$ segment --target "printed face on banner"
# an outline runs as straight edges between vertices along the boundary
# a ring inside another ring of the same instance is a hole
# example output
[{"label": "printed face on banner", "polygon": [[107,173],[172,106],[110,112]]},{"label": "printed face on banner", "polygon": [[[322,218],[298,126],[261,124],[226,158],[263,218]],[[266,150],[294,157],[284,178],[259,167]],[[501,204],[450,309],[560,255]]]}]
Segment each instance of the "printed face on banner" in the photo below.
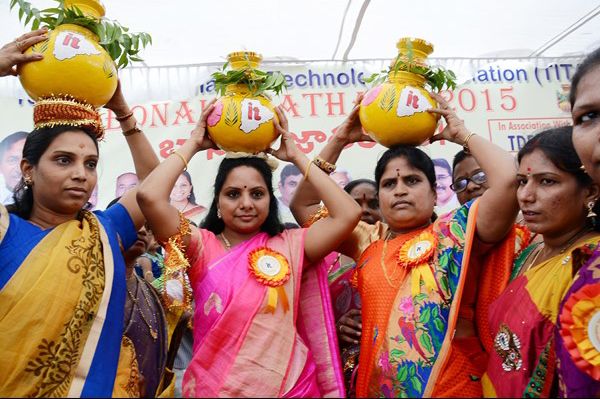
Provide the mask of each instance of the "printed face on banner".
[{"label": "printed face on banner", "polygon": [[266,107],[261,104],[259,100],[244,99],[241,103],[242,117],[240,129],[246,133],[250,133],[258,128],[262,124],[267,122],[273,119],[274,113]]},{"label": "printed face on banner", "polygon": [[336,183],[340,188],[344,189],[345,186],[352,180],[348,171],[343,170],[340,170],[333,172],[330,176]]},{"label": "printed face on banner", "polygon": [[56,40],[55,39],[54,56],[60,61],[72,58],[78,55],[93,55],[100,54],[100,50],[93,46],[94,45],[82,35],[68,31],[63,31],[58,34]]},{"label": "printed face on banner", "polygon": [[436,181],[437,203],[438,206],[442,206],[453,199],[454,193],[451,189],[450,185],[452,184],[452,177],[448,170],[444,168],[439,166],[435,166]]},{"label": "printed face on banner", "polygon": [[300,183],[303,178],[303,174],[299,174],[295,175],[288,175],[282,185],[280,181],[279,189],[281,194],[280,201],[288,207]]},{"label": "printed face on banner", "polygon": [[23,149],[25,142],[25,138],[12,144],[6,151],[0,160],[0,172],[4,179],[6,187],[9,191],[14,191],[15,186],[17,185],[21,178],[20,161],[21,163]]},{"label": "printed face on banner", "polygon": [[115,193],[115,197],[121,197],[124,193],[138,186],[139,180],[136,174],[128,172],[120,175],[117,179]]}]

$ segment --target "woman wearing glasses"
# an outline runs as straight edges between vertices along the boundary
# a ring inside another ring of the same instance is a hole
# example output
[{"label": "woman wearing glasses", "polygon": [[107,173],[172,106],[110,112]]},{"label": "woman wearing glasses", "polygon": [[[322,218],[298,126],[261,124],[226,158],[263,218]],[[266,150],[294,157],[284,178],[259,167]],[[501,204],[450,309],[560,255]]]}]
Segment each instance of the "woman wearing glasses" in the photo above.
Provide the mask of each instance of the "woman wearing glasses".
[{"label": "woman wearing glasses", "polygon": [[482,195],[488,188],[487,177],[485,173],[481,168],[476,159],[469,153],[464,150],[460,150],[455,156],[453,162],[453,183],[449,186],[455,193],[461,206],[469,201]]}]

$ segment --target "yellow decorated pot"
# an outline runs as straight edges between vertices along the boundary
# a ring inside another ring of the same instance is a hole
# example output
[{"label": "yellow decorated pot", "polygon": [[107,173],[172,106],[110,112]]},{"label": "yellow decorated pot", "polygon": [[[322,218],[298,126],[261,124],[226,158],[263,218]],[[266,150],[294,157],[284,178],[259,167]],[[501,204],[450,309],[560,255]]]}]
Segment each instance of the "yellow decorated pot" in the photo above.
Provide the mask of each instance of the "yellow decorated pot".
[{"label": "yellow decorated pot", "polygon": [[[247,85],[239,84],[232,84],[227,87],[225,95],[218,99],[215,104],[215,108],[207,120],[208,132],[212,140],[223,150],[235,152],[257,153],[266,150],[277,139],[278,135],[273,124],[273,119],[277,117],[273,106],[268,98],[264,96],[253,96]],[[242,69],[249,66],[253,68],[257,67],[261,59],[259,55],[250,52],[229,54],[228,59],[232,69]]]},{"label": "yellow decorated pot", "polygon": [[[439,120],[439,115],[427,112],[428,109],[435,108],[437,104],[424,87],[426,78],[418,74],[399,69],[395,71],[391,71],[386,82],[373,88],[366,92],[363,98],[359,112],[360,121],[367,133],[383,146],[390,147],[401,144],[412,145],[420,145],[434,134]],[[419,39],[407,39],[401,39],[398,45],[399,53],[398,58],[406,62],[410,61],[414,65],[425,65],[425,57],[434,50],[430,44]],[[408,48],[412,48],[412,58],[407,57]]]},{"label": "yellow decorated pot", "polygon": [[[44,55],[44,60],[23,64],[18,70],[21,83],[26,91],[34,100],[51,95],[68,94],[79,100],[84,101],[96,107],[100,107],[108,102],[112,97],[116,89],[118,82],[116,65],[110,56],[99,44],[99,38],[89,30],[81,26],[70,24],[63,24],[50,32],[47,40],[31,47],[27,52],[36,52]],[[95,0],[64,1],[66,7],[72,4],[80,8],[85,14],[99,19],[104,13],[104,9],[100,3]]]}]

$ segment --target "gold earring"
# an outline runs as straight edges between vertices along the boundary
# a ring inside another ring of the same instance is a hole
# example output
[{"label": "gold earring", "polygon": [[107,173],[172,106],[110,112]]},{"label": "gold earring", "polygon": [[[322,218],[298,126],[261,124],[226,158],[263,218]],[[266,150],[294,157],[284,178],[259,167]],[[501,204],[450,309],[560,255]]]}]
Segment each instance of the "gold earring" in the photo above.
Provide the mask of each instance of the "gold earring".
[{"label": "gold earring", "polygon": [[24,189],[27,190],[33,185],[33,182],[31,178],[32,177],[26,176],[24,178],[23,176],[24,184]]},{"label": "gold earring", "polygon": [[593,209],[595,205],[595,203],[594,201],[590,201],[589,203],[588,201],[587,207],[588,211],[587,218],[592,218],[597,217],[597,215],[594,211]]},{"label": "gold earring", "polygon": [[217,211],[217,216],[220,220],[222,217],[222,215],[219,208]]}]

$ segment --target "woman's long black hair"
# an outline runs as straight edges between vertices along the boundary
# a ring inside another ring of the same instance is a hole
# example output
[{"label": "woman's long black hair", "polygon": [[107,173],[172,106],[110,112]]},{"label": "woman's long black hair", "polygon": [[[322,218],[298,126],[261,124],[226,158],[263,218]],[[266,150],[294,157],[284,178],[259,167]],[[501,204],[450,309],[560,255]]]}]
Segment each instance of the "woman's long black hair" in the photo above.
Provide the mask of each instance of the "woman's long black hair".
[{"label": "woman's long black hair", "polygon": [[594,70],[598,67],[600,67],[600,47],[588,55],[578,67],[571,81],[570,96],[569,98],[570,102],[572,108],[576,100],[578,86],[582,78],[590,72]]},{"label": "woman's long black hair", "polygon": [[[90,129],[83,127],[77,127],[62,125],[53,127],[43,128],[33,130],[27,137],[23,149],[23,159],[33,166],[37,166],[42,156],[56,138],[65,132],[82,131],[92,139],[97,150],[98,150],[98,144],[95,133]],[[14,191],[13,196],[14,204],[7,206],[7,210],[11,213],[15,214],[24,219],[29,219],[33,208],[34,199],[33,198],[33,187],[27,187],[22,177]]]},{"label": "woman's long black hair", "polygon": [[234,169],[241,166],[245,166],[253,168],[258,171],[263,178],[267,187],[269,195],[269,213],[267,218],[259,230],[265,232],[271,236],[275,236],[283,231],[284,227],[279,218],[279,214],[277,200],[273,192],[272,177],[272,172],[269,166],[265,160],[257,157],[248,157],[246,158],[226,158],[220,163],[214,185],[214,197],[207,215],[202,223],[202,227],[216,234],[220,234],[224,230],[225,226],[223,220],[217,216],[219,195],[228,176]]}]

